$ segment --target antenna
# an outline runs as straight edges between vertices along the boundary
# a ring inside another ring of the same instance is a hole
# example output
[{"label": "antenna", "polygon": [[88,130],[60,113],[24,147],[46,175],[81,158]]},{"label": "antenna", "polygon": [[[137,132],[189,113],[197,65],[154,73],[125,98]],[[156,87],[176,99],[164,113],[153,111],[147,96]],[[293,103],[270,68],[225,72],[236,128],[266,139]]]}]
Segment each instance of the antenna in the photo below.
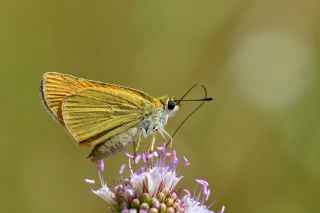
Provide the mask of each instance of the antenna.
[{"label": "antenna", "polygon": [[[207,90],[205,86],[201,84],[195,84],[178,100],[174,100],[177,101],[177,105],[178,104],[182,101],[201,101],[201,103],[193,110],[191,112],[178,126],[174,132],[173,131],[172,138],[173,138],[183,125],[197,110],[201,108],[206,101],[210,101],[214,99],[210,98],[208,98],[207,95]],[[193,99],[187,100],[189,99],[183,99],[196,87],[202,87],[204,92],[204,98],[200,99]],[[168,143],[167,141],[166,148],[169,145],[170,141]]]}]

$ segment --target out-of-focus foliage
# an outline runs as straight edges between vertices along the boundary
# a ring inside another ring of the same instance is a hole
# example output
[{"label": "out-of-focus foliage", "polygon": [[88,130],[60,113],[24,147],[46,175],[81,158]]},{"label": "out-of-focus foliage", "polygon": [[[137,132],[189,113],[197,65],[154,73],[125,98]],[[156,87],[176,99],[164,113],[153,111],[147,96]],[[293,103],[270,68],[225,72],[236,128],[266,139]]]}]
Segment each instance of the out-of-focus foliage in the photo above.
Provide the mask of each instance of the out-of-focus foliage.
[{"label": "out-of-focus foliage", "polygon": [[[277,0],[265,1],[261,0],[145,1],[116,1],[98,0],[94,1],[34,0],[24,1],[0,0],[1,139],[0,146],[1,177],[0,212],[104,212],[104,203],[91,194],[83,179],[87,177],[95,177],[97,171],[84,159],[90,150],[77,147],[66,133],[45,111],[40,102],[39,93],[39,82],[43,73],[49,71],[63,72],[86,78],[130,86],[157,96],[165,94],[180,96],[194,83],[200,82],[206,85],[210,95],[214,97],[214,102],[208,103],[187,122],[174,139],[174,147],[188,157],[192,163],[190,169],[184,171],[184,185],[193,186],[195,177],[205,177],[214,190],[212,201],[217,200],[214,207],[226,206],[228,212],[291,212],[319,212],[320,168],[320,89],[319,54],[320,2],[315,0]],[[176,127],[195,105],[191,103],[184,103],[176,117],[170,120],[166,130],[173,132]],[[106,161],[107,179],[115,174],[124,157],[120,154]],[[202,91],[195,91],[191,96],[200,97]]]}]

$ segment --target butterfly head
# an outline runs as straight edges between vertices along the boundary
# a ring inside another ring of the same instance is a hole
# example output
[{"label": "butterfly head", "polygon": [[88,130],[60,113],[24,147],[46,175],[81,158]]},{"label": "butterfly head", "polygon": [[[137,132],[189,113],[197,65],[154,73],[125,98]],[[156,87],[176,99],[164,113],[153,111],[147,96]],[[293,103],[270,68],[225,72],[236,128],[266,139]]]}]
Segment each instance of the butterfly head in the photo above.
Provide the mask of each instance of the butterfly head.
[{"label": "butterfly head", "polygon": [[175,114],[179,109],[179,107],[178,102],[173,99],[175,98],[168,98],[168,99],[166,103],[165,109],[168,115],[168,117],[171,117],[175,115]]},{"label": "butterfly head", "polygon": [[176,101],[174,97],[164,96],[159,98],[161,99],[160,100],[163,106],[164,111],[164,115],[165,114],[169,117],[171,117],[175,115],[175,114],[179,109],[179,105],[177,101]]}]

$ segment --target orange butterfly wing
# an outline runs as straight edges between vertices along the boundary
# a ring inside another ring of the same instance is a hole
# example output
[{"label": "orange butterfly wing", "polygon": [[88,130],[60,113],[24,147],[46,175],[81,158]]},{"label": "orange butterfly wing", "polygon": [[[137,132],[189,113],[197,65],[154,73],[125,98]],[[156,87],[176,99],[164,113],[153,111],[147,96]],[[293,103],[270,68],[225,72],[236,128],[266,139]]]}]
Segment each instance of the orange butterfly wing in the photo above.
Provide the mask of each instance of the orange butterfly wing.
[{"label": "orange butterfly wing", "polygon": [[43,102],[47,109],[51,112],[55,119],[59,121],[60,123],[64,125],[63,121],[61,108],[63,99],[68,96],[72,94],[80,89],[94,87],[104,87],[103,83],[79,78],[69,75],[53,72],[46,72],[43,76],[41,83],[41,87],[40,89]]}]

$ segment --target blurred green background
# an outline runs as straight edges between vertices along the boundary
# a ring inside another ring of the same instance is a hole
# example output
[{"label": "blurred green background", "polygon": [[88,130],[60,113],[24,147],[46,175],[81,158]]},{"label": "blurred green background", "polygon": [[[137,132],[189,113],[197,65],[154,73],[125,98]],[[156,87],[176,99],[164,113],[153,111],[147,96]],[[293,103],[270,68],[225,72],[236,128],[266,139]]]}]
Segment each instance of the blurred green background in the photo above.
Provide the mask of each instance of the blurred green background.
[{"label": "blurred green background", "polygon": [[[316,0],[262,0],[144,1],[118,1],[96,0],[92,1],[38,0],[0,0],[0,18],[1,128],[0,157],[1,167],[0,212],[105,212],[104,202],[92,194],[83,179],[88,178],[97,179],[96,169],[89,164],[86,159],[89,149],[77,147],[71,138],[46,112],[41,104],[39,94],[39,82],[44,72],[55,71],[91,79],[134,87],[155,96],[166,94],[180,96],[195,82],[204,83],[215,101],[207,104],[188,121],[175,138],[174,145],[180,155],[187,155],[191,163],[190,168],[183,171],[184,178],[181,185],[193,189],[195,185],[194,178],[203,177],[210,182],[213,193],[209,203],[215,201],[213,208],[217,209],[225,205],[228,212],[291,212],[319,212],[320,170],[320,76],[319,68],[320,22],[320,2]],[[106,178],[110,184],[124,158],[122,153],[106,161]],[[195,105],[186,102],[176,117],[170,120],[166,129],[171,133]],[[189,97],[200,97],[202,92],[197,90]]]}]

